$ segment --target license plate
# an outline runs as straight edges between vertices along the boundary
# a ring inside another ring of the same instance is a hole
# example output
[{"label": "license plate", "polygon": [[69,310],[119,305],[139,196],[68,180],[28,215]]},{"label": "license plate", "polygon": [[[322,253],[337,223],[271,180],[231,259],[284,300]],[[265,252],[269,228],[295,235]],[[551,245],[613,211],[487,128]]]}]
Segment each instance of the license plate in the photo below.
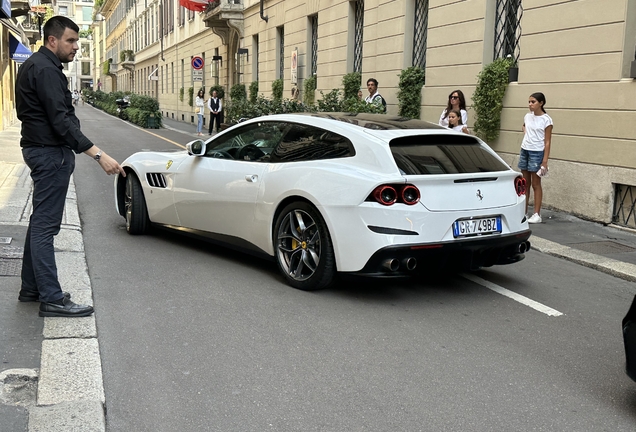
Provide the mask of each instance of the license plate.
[{"label": "license plate", "polygon": [[498,233],[502,232],[501,219],[498,215],[497,217],[479,218],[459,220],[455,221],[453,225],[453,231],[454,237],[458,237],[473,236],[485,234]]}]

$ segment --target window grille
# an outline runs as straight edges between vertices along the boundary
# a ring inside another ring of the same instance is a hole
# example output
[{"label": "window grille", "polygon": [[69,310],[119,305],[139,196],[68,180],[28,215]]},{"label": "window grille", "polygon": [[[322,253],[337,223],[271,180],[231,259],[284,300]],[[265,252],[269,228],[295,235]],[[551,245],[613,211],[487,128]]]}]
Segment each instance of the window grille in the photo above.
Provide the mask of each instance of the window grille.
[{"label": "window grille", "polygon": [[363,31],[364,25],[363,21],[364,15],[364,0],[356,0],[355,5],[355,22],[354,29],[355,33],[354,42],[354,59],[353,72],[362,72],[363,43]]},{"label": "window grille", "polygon": [[318,16],[314,15],[310,17],[311,27],[311,74],[316,76],[317,70],[317,55],[318,33]]},{"label": "window grille", "polygon": [[636,228],[636,186],[625,185],[621,184],[615,184],[615,190],[614,209],[612,221],[617,224],[631,228]]},{"label": "window grille", "polygon": [[519,61],[520,51],[519,43],[521,35],[521,21],[523,10],[521,0],[497,0],[496,7],[495,32],[495,37],[494,58],[504,58],[510,55],[515,63]]},{"label": "window grille", "polygon": [[415,0],[414,29],[413,52],[413,65],[424,69],[426,64],[427,37],[428,19],[428,0]]}]

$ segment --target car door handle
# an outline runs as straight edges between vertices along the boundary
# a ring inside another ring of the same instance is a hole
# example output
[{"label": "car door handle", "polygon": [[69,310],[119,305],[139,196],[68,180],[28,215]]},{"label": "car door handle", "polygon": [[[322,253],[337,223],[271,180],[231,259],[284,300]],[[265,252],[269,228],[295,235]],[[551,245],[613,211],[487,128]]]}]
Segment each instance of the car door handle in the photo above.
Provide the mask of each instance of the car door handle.
[{"label": "car door handle", "polygon": [[251,182],[257,182],[258,178],[258,176],[256,175],[246,175],[245,177],[246,181]]}]

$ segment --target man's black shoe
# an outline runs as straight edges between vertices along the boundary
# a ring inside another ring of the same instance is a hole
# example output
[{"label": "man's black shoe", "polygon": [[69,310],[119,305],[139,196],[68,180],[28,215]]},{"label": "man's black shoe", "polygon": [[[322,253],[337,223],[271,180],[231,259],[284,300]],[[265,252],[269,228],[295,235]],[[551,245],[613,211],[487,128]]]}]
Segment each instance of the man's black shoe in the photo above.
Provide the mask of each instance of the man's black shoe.
[{"label": "man's black shoe", "polygon": [[40,317],[83,317],[91,315],[94,311],[92,306],[76,304],[69,299],[65,298],[63,300],[63,305],[52,303],[41,302],[39,314]]},{"label": "man's black shoe", "polygon": [[[38,292],[34,292],[20,291],[18,299],[21,302],[39,302],[39,294]],[[71,294],[67,292],[63,292],[64,297],[65,299],[69,299],[71,298]]]}]

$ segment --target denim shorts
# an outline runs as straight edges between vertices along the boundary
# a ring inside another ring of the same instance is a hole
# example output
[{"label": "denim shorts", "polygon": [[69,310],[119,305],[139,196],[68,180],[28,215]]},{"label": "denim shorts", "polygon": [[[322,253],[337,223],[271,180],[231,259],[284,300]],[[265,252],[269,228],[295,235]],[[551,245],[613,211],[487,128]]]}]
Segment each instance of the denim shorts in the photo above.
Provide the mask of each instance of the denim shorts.
[{"label": "denim shorts", "polygon": [[544,155],[544,151],[529,151],[521,148],[519,161],[518,168],[523,171],[535,172],[539,171]]}]

